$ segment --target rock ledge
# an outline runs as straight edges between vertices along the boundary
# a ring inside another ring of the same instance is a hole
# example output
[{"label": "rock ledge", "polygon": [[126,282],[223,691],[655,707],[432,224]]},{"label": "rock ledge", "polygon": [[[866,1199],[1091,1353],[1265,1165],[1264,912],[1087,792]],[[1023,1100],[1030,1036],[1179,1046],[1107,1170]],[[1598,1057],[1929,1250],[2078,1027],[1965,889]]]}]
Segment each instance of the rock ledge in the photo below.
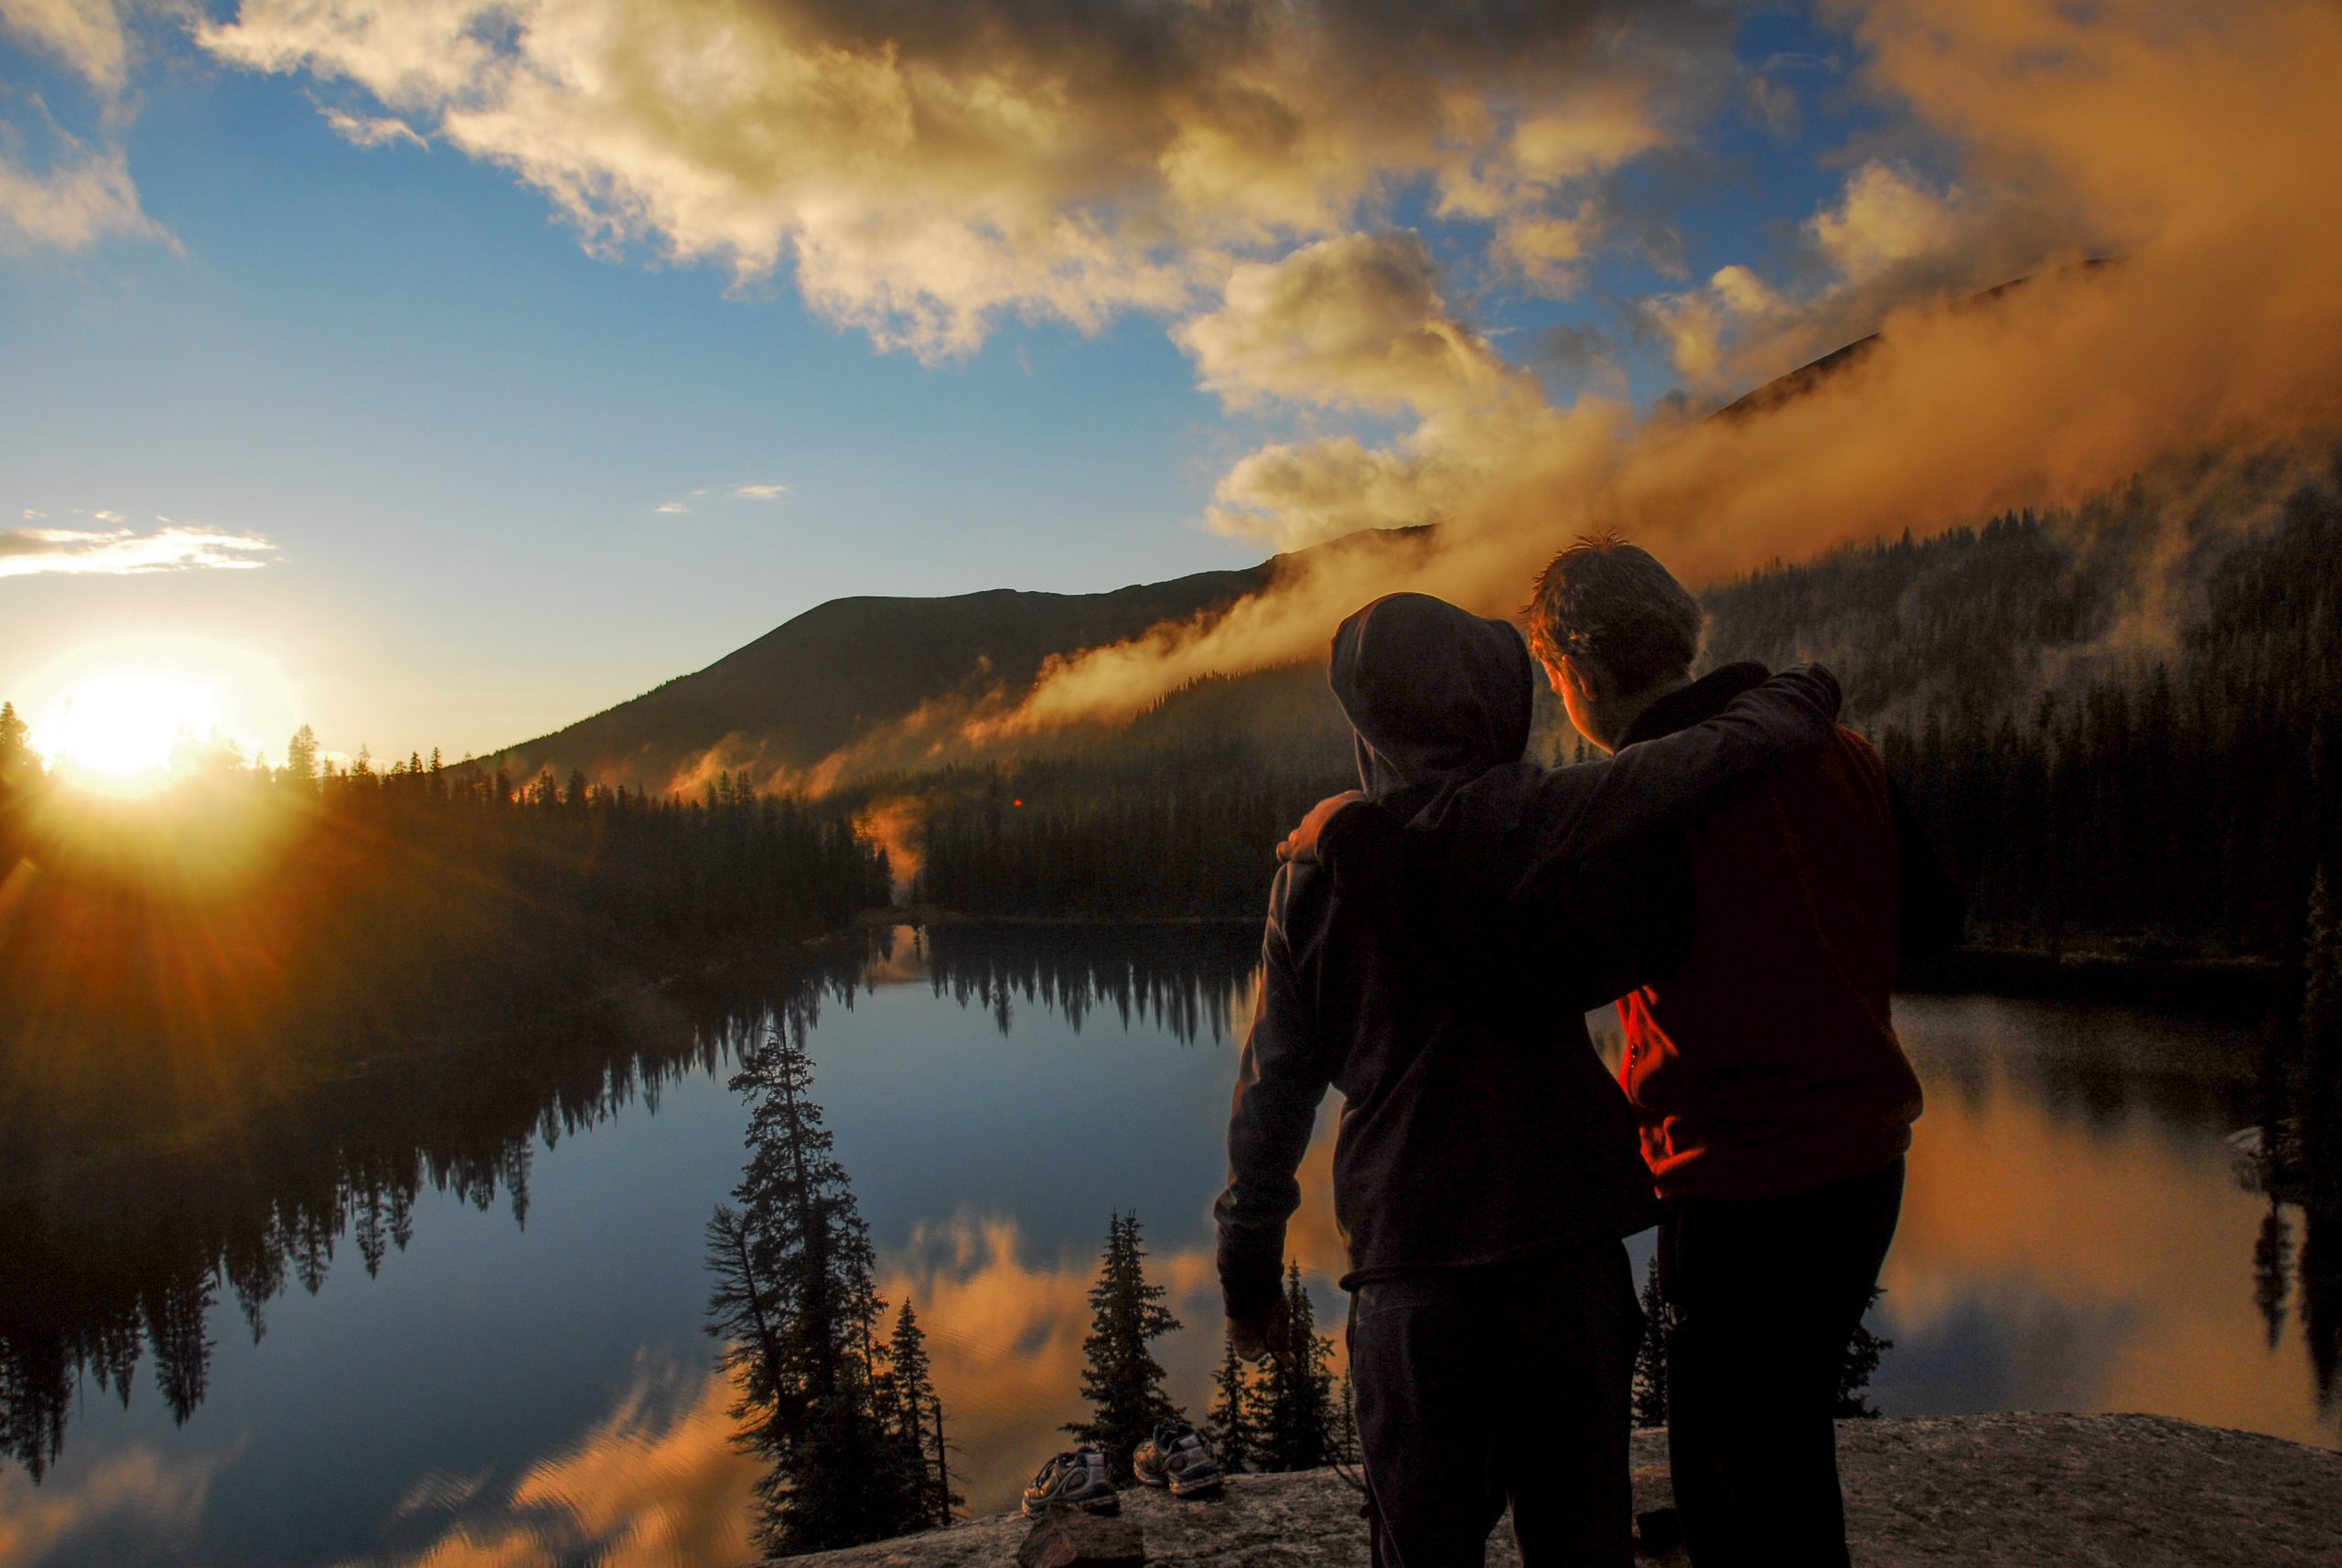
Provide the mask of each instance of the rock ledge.
[{"label": "rock ledge", "polygon": [[[2342,1562],[2342,1454],[2163,1417],[2009,1414],[1842,1423],[1839,1442],[1853,1561],[1864,1568],[1929,1564],[2133,1568],[2334,1568]],[[1358,1494],[1331,1470],[1231,1478],[1221,1498],[1182,1502],[1144,1488],[1123,1493],[1124,1516],[1143,1524],[1147,1563],[1212,1568],[1365,1568],[1370,1557]],[[920,1535],[790,1561],[830,1568],[1008,1568],[1029,1526],[1011,1512]],[[1634,1440],[1638,1509],[1669,1501],[1663,1433],[1643,1432]],[[1508,1528],[1500,1527],[1489,1542],[1491,1565],[1518,1564]]]}]

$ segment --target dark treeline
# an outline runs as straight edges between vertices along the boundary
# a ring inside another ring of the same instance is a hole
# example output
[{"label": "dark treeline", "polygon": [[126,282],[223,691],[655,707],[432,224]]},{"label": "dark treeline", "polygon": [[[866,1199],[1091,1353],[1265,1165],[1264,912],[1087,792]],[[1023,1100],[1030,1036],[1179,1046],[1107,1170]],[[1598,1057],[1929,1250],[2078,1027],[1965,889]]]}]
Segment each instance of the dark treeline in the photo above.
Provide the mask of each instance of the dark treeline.
[{"label": "dark treeline", "polygon": [[1005,1035],[1017,1002],[1055,1010],[1078,1031],[1095,1010],[1112,1008],[1125,1029],[1136,1019],[1166,1027],[1184,1044],[1207,1036],[1219,1042],[1260,961],[1258,927],[1243,921],[1211,920],[1166,925],[1148,929],[1145,942],[1133,945],[1129,929],[1103,924],[943,922],[925,927],[919,937],[936,993],[991,1012]]},{"label": "dark treeline", "polygon": [[[2342,493],[2330,454],[2323,466],[2162,476],[2098,499],[2072,516],[2008,515],[1978,531],[1841,552],[1807,566],[1773,569],[1711,596],[1711,647],[1719,657],[1822,658],[1844,678],[1851,722],[1869,730],[1971,895],[1971,941],[2055,949],[2078,940],[2111,940],[2133,950],[2297,958],[2311,877],[2342,848],[2342,608],[2333,563],[2342,559]],[[2230,510],[2263,515],[2248,532]]]},{"label": "dark treeline", "polygon": [[719,987],[680,986],[495,1040],[493,1050],[426,1052],[242,1110],[231,1138],[203,1141],[186,1150],[84,1165],[70,1164],[53,1129],[0,1142],[0,1455],[39,1477],[60,1451],[70,1414],[86,1394],[129,1400],[143,1368],[176,1420],[187,1421],[205,1397],[212,1350],[205,1320],[215,1302],[232,1296],[256,1342],[266,1331],[268,1304],[295,1287],[314,1294],[350,1251],[371,1276],[407,1246],[425,1195],[454,1193],[484,1211],[500,1202],[525,1226],[532,1156],[640,1101],[655,1110],[662,1087],[734,1060],[774,1017],[810,1026],[824,1002],[851,1006],[872,952],[863,936],[790,953],[779,967],[733,969]]},{"label": "dark treeline", "polygon": [[[1971,940],[1982,945],[2293,960],[2298,954],[2310,876],[2342,848],[2342,608],[2332,563],[2342,559],[2342,454],[2324,449],[2170,464],[2064,512],[2015,512],[1936,536],[1843,549],[1805,564],[1775,566],[1709,591],[1708,661],[1823,660],[1842,678],[1849,723],[1873,736],[1972,897]],[[942,909],[1030,916],[1258,915],[1275,865],[1270,850],[1311,802],[1355,781],[1338,713],[1318,671],[1307,669],[1201,684],[1134,724],[1124,740],[1045,760],[889,782],[925,813],[927,858],[916,896]],[[1584,755],[1549,703],[1531,753],[1550,761]],[[1249,690],[1273,723],[1248,716]]]},{"label": "dark treeline", "polygon": [[77,1128],[85,1152],[236,1107],[246,1097],[379,1055],[501,1028],[714,956],[834,929],[860,908],[886,901],[885,856],[855,835],[843,814],[735,788],[727,779],[689,801],[543,778],[519,786],[497,770],[407,758],[391,767],[321,768],[305,728],[282,769],[251,768],[224,757],[151,799],[113,800],[41,773],[13,734],[0,760],[0,867],[12,868],[0,921],[0,1134],[54,1124]]},{"label": "dark treeline", "polygon": [[913,894],[919,902],[972,914],[1123,917],[1255,915],[1264,908],[1273,847],[1308,806],[1327,793],[1355,785],[1355,769],[1280,768],[1250,748],[1213,747],[1115,763],[1057,760],[939,776],[925,789],[925,860]]}]

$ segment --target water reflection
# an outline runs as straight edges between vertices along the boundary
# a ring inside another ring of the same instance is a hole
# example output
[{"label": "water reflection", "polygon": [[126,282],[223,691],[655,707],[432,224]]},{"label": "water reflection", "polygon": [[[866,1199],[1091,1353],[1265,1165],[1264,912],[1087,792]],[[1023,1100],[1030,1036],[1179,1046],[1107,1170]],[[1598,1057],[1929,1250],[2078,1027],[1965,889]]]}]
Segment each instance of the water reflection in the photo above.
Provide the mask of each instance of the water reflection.
[{"label": "water reflection", "polygon": [[1249,1014],[1249,995],[1261,951],[1258,928],[1233,921],[1197,921],[1135,928],[1108,924],[951,922],[927,928],[923,933],[901,927],[889,961],[889,976],[910,980],[926,969],[938,993],[992,1013],[1003,1036],[1011,1032],[1015,1001],[1054,1011],[1078,1032],[1094,1010],[1111,1006],[1125,1032],[1136,1022],[1167,1031],[1183,1043],[1195,1043],[1205,1032],[1217,1044]]},{"label": "water reflection", "polygon": [[2177,1020],[2118,1010],[1966,998],[1899,1001],[1898,1020],[1928,1089],[1928,1111],[1918,1128],[1903,1223],[1885,1273],[1885,1321],[1897,1344],[1877,1383],[1890,1413],[2007,1409],[2150,1410],[2316,1443],[2334,1442],[2333,1327],[2337,1284],[2304,1246],[2292,1271],[2285,1266],[2297,1226],[2323,1238],[2337,1228],[2332,1211],[2272,1200],[2251,1170],[2237,1167],[2227,1134],[2265,1105],[2270,1030],[2208,1020]]},{"label": "water reflection", "polygon": [[[251,1120],[206,1151],[13,1186],[0,1214],[0,1397],[10,1462],[0,1469],[0,1566],[138,1562],[699,1564],[745,1561],[757,1461],[731,1445],[735,1391],[703,1337],[702,1226],[740,1177],[747,1110],[721,1081],[744,1045],[777,1019],[803,1024],[838,1152],[870,1225],[878,1293],[918,1304],[970,1508],[1002,1508],[1075,1418],[1088,1289],[1109,1209],[1142,1211],[1155,1277],[1188,1328],[1160,1347],[1173,1397],[1201,1409],[1219,1347],[1208,1207],[1258,936],[1251,928],[950,927],[886,932],[768,983],[669,997],[494,1058],[418,1060]],[[2283,1031],[2110,1009],[1962,998],[1907,998],[1897,1014],[1930,1096],[1877,1328],[1896,1341],[1871,1390],[1888,1414],[2004,1408],[2143,1409],[2333,1444],[2342,1234],[2296,1084],[2284,1071]],[[1292,1243],[1331,1321],[1342,1252],[1330,1211],[1328,1116],[1309,1153]]]},{"label": "water reflection", "polygon": [[439,1051],[253,1110],[233,1129],[177,1155],[112,1161],[62,1178],[38,1152],[17,1147],[0,1155],[0,1454],[39,1479],[62,1451],[70,1412],[86,1386],[128,1405],[142,1360],[175,1423],[184,1423],[206,1398],[216,1344],[212,1309],[226,1292],[255,1345],[267,1334],[269,1305],[295,1286],[316,1296],[347,1240],[371,1277],[413,1241],[415,1204],[426,1191],[455,1195],[483,1213],[502,1200],[518,1228],[529,1221],[531,1169],[537,1152],[638,1106],[655,1112],[663,1086],[728,1061],[750,1020],[816,1017],[824,996],[850,1003],[883,935],[812,951],[765,974],[739,977],[718,993],[680,988],[480,1052]]}]

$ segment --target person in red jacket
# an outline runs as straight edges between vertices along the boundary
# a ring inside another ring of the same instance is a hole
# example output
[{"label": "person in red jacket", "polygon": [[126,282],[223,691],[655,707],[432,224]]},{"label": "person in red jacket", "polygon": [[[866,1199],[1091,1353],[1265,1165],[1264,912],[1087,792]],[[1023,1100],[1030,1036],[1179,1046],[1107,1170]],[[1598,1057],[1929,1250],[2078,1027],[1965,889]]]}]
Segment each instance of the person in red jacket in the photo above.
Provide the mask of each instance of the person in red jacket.
[{"label": "person in red jacket", "polygon": [[[1691,902],[1688,940],[1648,959],[1645,983],[1618,1001],[1626,1047],[1620,1073],[1663,1213],[1657,1255],[1665,1305],[1670,1462],[1687,1547],[1700,1568],[1747,1563],[1844,1564],[1847,1561],[1832,1422],[1844,1349],[1870,1299],[1896,1225],[1920,1088],[1892,1028],[1890,996],[1901,956],[1957,939],[1959,906],[1871,746],[1842,726],[1830,742],[1690,828],[1687,849],[1653,844],[1642,863]],[[1705,720],[1767,677],[1763,665],[1734,663],[1692,680],[1703,620],[1697,603],[1649,553],[1605,536],[1563,550],[1542,575],[1528,614],[1530,643],[1581,734],[1606,752],[1619,752]],[[1398,875],[1466,886],[1533,913],[1538,866],[1495,863],[1486,845],[1527,842],[1509,821],[1408,822],[1402,831],[1327,800],[1286,848],[1318,854],[1345,886]]]}]

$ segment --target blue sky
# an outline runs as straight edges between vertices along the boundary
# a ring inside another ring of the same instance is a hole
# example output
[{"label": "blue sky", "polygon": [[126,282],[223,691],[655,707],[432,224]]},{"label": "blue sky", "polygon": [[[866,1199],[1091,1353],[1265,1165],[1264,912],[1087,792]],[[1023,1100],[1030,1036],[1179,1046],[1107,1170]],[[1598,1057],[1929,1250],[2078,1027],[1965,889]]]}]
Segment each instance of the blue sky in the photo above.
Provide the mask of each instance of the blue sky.
[{"label": "blue sky", "polygon": [[[999,586],[1082,592],[1232,564],[1359,524],[1446,514],[1431,481],[1467,384],[1566,414],[1586,395],[1640,421],[1679,389],[1702,408],[1861,332],[1899,300],[1996,279],[2008,232],[1957,143],[1869,74],[1862,14],[1591,7],[1579,37],[1427,50],[1445,118],[1425,130],[1295,86],[1254,84],[1316,138],[1284,159],[1228,151],[1226,117],[1166,150],[1054,57],[1048,3],[992,5],[1005,64],[976,60],[951,26],[881,38],[815,0],[736,0],[686,13],[636,0],[418,0],[411,15],[446,30],[400,55],[372,0],[318,14],[285,3],[5,0],[0,17],[0,690],[35,713],[90,668],[128,656],[219,675],[229,729],[274,748],[304,718],[337,750],[485,749],[527,737],[702,665],[825,598]],[[922,113],[969,113],[971,81],[1070,97],[1063,134],[1026,146],[987,126],[949,145],[929,126],[874,165],[855,114],[866,73],[779,108],[727,77],[669,145],[656,85],[607,84],[576,39],[621,22],[651,38],[648,56],[786,74],[844,56],[932,70]],[[1307,8],[1265,48],[1408,91],[1405,52],[1336,7]],[[1351,488],[1324,505],[1241,477],[1247,454],[1268,449],[1413,465],[1394,500]],[[1136,28],[1134,79],[1176,119],[1229,68],[1203,58],[1201,86],[1146,57],[1134,6],[1101,5],[1100,37]],[[1531,220],[1576,252],[1539,271],[1507,247]],[[1247,267],[1272,304],[1238,309]],[[1540,155],[1524,125],[1559,116]]]}]

